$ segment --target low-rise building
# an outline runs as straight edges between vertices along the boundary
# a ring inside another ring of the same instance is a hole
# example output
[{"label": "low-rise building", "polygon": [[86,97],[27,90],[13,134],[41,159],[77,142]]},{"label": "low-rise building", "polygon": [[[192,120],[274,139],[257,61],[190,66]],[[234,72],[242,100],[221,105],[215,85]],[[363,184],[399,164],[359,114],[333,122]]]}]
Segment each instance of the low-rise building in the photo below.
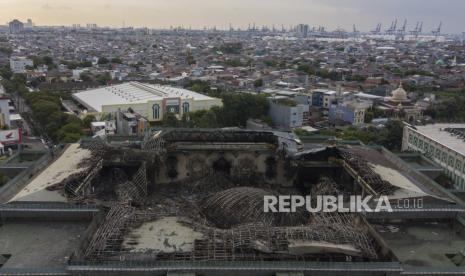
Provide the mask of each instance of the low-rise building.
[{"label": "low-rise building", "polygon": [[114,135],[116,131],[116,125],[114,120],[111,120],[107,121],[91,122],[91,130],[94,135]]},{"label": "low-rise building", "polygon": [[214,106],[222,106],[221,99],[211,97],[188,90],[174,87],[167,86],[146,84],[137,82],[130,82],[122,84],[109,86],[96,89],[87,90],[73,94],[73,98],[87,109],[89,113],[110,114],[115,114],[120,110],[126,110],[130,109],[144,117],[149,121],[154,122],[162,121],[165,113],[174,113],[179,120],[183,114],[193,111],[209,109]]}]

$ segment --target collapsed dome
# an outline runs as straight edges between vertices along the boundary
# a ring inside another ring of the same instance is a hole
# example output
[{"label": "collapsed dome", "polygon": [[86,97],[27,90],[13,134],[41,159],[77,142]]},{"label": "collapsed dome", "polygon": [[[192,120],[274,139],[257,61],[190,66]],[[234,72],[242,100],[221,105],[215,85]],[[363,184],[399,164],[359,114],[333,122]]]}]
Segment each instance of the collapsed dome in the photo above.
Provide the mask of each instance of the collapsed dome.
[{"label": "collapsed dome", "polygon": [[201,209],[203,214],[219,228],[227,229],[237,225],[249,223],[261,223],[268,226],[293,226],[306,224],[309,218],[305,212],[283,213],[264,212],[264,196],[277,196],[279,195],[275,192],[257,188],[247,187],[237,187],[218,192],[211,195],[204,199],[201,203]]}]

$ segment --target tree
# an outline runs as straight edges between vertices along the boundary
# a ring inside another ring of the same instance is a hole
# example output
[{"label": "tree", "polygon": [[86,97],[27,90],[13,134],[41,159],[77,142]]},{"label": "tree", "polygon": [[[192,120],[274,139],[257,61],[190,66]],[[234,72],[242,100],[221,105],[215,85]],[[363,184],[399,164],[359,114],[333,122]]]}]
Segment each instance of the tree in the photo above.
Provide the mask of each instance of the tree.
[{"label": "tree", "polygon": [[214,128],[218,127],[218,125],[216,113],[214,110],[208,110],[204,115],[200,117],[197,127],[204,128]]},{"label": "tree", "polygon": [[279,63],[277,60],[269,59],[268,60],[264,60],[264,64],[269,67],[278,67]]},{"label": "tree", "polygon": [[254,81],[254,87],[259,88],[257,87],[262,87],[264,83],[263,80],[264,79],[258,79]]},{"label": "tree", "polygon": [[2,186],[6,184],[9,180],[9,178],[2,172],[0,172],[0,186]]},{"label": "tree", "polygon": [[92,62],[88,61],[84,61],[80,63],[79,66],[80,67],[86,68],[88,67],[92,67]]},{"label": "tree", "polygon": [[81,134],[77,133],[65,133],[61,136],[60,137],[60,141],[64,143],[74,143],[78,141],[82,136]]},{"label": "tree", "polygon": [[0,69],[0,76],[4,79],[10,80],[9,79],[13,76],[13,74],[10,68],[6,66],[5,66],[1,68]]},{"label": "tree", "polygon": [[13,50],[11,48],[7,47],[0,47],[0,53],[2,53],[8,56],[9,58],[13,52]]},{"label": "tree", "polygon": [[374,118],[374,113],[372,111],[368,110],[366,110],[364,119],[365,123],[370,123]]},{"label": "tree", "polygon": [[48,136],[56,142],[75,142],[83,136],[82,123],[80,119],[74,115],[70,115],[62,112],[60,100],[58,95],[56,95],[44,92],[37,92],[35,93],[28,93],[24,96],[27,103],[31,108],[35,121],[39,123],[41,127],[40,131],[44,131]]},{"label": "tree", "polygon": [[404,125],[403,125],[402,121],[394,120],[392,120],[387,123],[385,128],[383,131],[382,135],[380,135],[380,138],[379,143],[390,150],[400,151],[402,146],[403,129]]},{"label": "tree", "polygon": [[188,64],[191,65],[197,64],[196,63],[196,61],[194,57],[190,54],[189,54],[186,59]]},{"label": "tree", "polygon": [[26,83],[26,75],[24,74],[14,74],[11,79],[11,81],[12,81],[17,85],[23,84],[24,86]]},{"label": "tree", "polygon": [[178,120],[175,114],[171,112],[167,112],[164,116],[162,121],[162,125],[165,127],[178,127]]},{"label": "tree", "polygon": [[90,128],[91,127],[91,123],[96,121],[96,117],[94,115],[90,114],[89,115],[85,115],[87,116],[83,119],[83,126],[87,128]]},{"label": "tree", "polygon": [[83,73],[80,74],[80,78],[81,80],[86,82],[91,81],[93,80],[91,74],[83,72]]},{"label": "tree", "polygon": [[244,65],[241,61],[241,60],[236,58],[234,59],[230,59],[225,61],[225,65],[226,64],[232,67],[237,67],[244,66]]},{"label": "tree", "polygon": [[433,118],[438,120],[451,122],[456,121],[465,121],[465,96],[463,96],[463,89],[462,91],[453,93],[448,93],[443,91],[438,93],[440,101],[426,111],[424,115],[429,115]]},{"label": "tree", "polygon": [[46,81],[46,80],[44,76],[40,76],[35,78],[34,78],[29,82],[32,87],[36,88],[42,83]]},{"label": "tree", "polygon": [[111,61],[111,63],[120,64],[122,63],[122,60],[119,58],[112,58]]},{"label": "tree", "polygon": [[78,65],[79,64],[73,63],[70,63],[66,64],[67,68],[71,70],[77,69]]},{"label": "tree", "polygon": [[60,107],[54,103],[47,101],[41,100],[31,105],[32,110],[33,108],[35,118],[40,122],[41,122],[45,123],[48,119],[50,115],[56,112],[60,112]]},{"label": "tree", "polygon": [[43,56],[29,56],[29,58],[33,60],[34,67],[36,68],[41,65],[48,65],[46,66],[50,69],[56,68],[56,65],[55,65],[52,57],[47,55]]},{"label": "tree", "polygon": [[301,136],[307,136],[311,135],[311,133],[304,129],[300,128],[297,128],[293,130],[293,133],[298,136],[300,137]]},{"label": "tree", "polygon": [[98,64],[101,65],[108,64],[109,62],[109,60],[105,57],[100,57],[98,60]]},{"label": "tree", "polygon": [[96,80],[97,81],[101,84],[104,85],[106,84],[112,79],[110,74],[107,72],[103,73],[105,74],[101,74],[97,75]]},{"label": "tree", "polygon": [[209,94],[210,92],[210,83],[206,81],[196,80],[190,80],[183,86],[188,89],[196,92],[201,93]]},{"label": "tree", "polygon": [[396,120],[391,120],[386,124],[385,128],[381,129],[374,127],[370,127],[361,129],[354,127],[350,127],[341,132],[338,132],[334,130],[322,130],[318,133],[322,135],[333,136],[346,140],[359,140],[365,144],[369,144],[380,145],[385,147],[390,150],[395,151],[400,151],[401,149],[403,133],[403,122]]},{"label": "tree", "polygon": [[41,59],[43,60],[43,64],[47,65],[49,66],[54,64],[53,62],[53,58],[49,56],[45,56]]},{"label": "tree", "polygon": [[219,89],[211,90],[208,82],[206,82],[197,80],[188,82],[185,87],[197,92],[205,94],[209,96],[221,98],[223,102],[223,107],[214,106],[209,111],[201,110],[189,113],[188,115],[184,114],[182,119],[179,124],[184,127],[205,127],[209,128],[222,127],[230,127],[245,126],[246,122],[249,118],[267,120],[268,123],[271,119],[267,116],[268,114],[269,103],[266,96],[246,93],[223,92]]},{"label": "tree", "polygon": [[223,126],[245,126],[247,120],[251,118],[259,119],[260,118],[268,113],[269,104],[265,95],[257,95],[245,93],[224,93],[221,97],[223,101],[223,107],[221,110],[220,114],[217,114],[218,120]]},{"label": "tree", "polygon": [[308,74],[310,67],[308,64],[300,64],[302,65],[298,65],[297,70]]},{"label": "tree", "polygon": [[81,125],[76,123],[70,123],[65,125],[59,130],[58,135],[58,139],[62,142],[66,143],[70,143],[78,141],[83,135],[85,133],[83,133]]}]

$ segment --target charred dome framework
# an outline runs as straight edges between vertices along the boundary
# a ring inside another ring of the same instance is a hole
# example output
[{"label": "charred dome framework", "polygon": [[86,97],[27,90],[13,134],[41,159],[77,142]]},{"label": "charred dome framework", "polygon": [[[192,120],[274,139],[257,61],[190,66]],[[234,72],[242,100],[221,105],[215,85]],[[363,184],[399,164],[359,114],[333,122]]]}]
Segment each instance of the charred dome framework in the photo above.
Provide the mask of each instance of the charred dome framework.
[{"label": "charred dome framework", "polygon": [[[92,155],[86,162],[91,164],[91,170],[72,175],[58,185],[50,188],[66,195],[69,201],[84,203],[98,203],[105,210],[94,220],[93,231],[72,257],[74,261],[169,260],[222,261],[258,260],[263,261],[290,260],[337,261],[386,261],[392,258],[380,245],[371,234],[371,229],[362,216],[355,214],[329,213],[310,214],[303,212],[284,214],[263,212],[263,195],[298,194],[302,195],[323,194],[352,194],[365,193],[382,194],[391,193],[395,188],[385,181],[376,177],[361,156],[339,148],[324,148],[299,154],[289,154],[272,132],[264,132],[233,130],[181,130],[155,131],[147,135],[140,146],[128,147],[115,146],[100,140],[84,143],[80,146],[91,151]],[[164,237],[153,223],[167,218],[174,221],[174,228],[165,228]],[[190,231],[177,245],[173,245],[177,230],[186,228]],[[348,169],[358,173],[358,182],[353,180]],[[145,226],[147,232],[140,232]]]}]

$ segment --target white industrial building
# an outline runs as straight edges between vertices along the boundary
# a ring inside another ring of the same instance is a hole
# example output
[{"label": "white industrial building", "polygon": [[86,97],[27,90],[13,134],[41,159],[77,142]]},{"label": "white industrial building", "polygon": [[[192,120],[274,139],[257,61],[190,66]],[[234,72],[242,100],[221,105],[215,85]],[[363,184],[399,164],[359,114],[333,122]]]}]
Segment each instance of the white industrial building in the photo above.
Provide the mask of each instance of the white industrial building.
[{"label": "white industrial building", "polygon": [[81,104],[91,113],[115,113],[119,110],[126,110],[130,108],[150,121],[161,121],[164,115],[168,112],[174,113],[179,119],[185,113],[193,111],[209,109],[214,106],[222,106],[222,99],[214,98],[185,89],[159,85],[155,85],[136,82],[130,82],[122,84],[109,86],[84,91],[73,94],[73,98]]},{"label": "white industrial building", "polygon": [[420,126],[413,126],[405,123],[402,145],[402,151],[413,151],[420,152],[444,168],[445,172],[452,180],[456,189],[465,190],[465,124],[435,124]]}]

